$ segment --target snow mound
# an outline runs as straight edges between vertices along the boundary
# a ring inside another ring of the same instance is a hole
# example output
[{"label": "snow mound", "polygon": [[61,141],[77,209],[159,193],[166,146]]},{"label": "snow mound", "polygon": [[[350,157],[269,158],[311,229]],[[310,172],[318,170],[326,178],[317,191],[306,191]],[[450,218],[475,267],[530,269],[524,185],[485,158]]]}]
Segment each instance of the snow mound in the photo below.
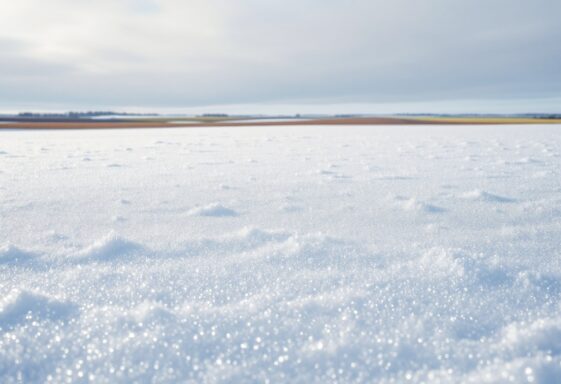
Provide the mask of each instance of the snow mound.
[{"label": "snow mound", "polygon": [[482,190],[476,189],[465,193],[461,195],[462,198],[470,200],[487,202],[504,203],[508,203],[515,202],[515,199],[509,197],[505,197]]},{"label": "snow mound", "polygon": [[140,304],[134,307],[130,310],[128,314],[134,321],[149,324],[161,324],[167,321],[175,319],[176,315],[171,311],[163,306],[161,303],[145,301]]},{"label": "snow mound", "polygon": [[332,269],[356,267],[362,265],[372,265],[376,260],[361,247],[356,243],[339,239],[320,233],[300,235],[296,233],[292,235],[284,241],[278,249],[276,249],[267,256],[268,261],[273,265],[279,266],[284,269],[301,268],[320,270],[325,268]]},{"label": "snow mound", "polygon": [[542,161],[529,157],[524,157],[514,162],[517,164],[534,164],[541,163]]},{"label": "snow mound", "polygon": [[534,348],[545,352],[548,351],[553,354],[557,355],[561,354],[561,318],[546,318],[537,320],[529,324],[514,323],[507,326],[502,330],[502,342],[503,346],[516,351],[521,355],[532,353]]},{"label": "snow mound", "polygon": [[456,277],[462,277],[466,272],[465,267],[462,261],[455,253],[445,249],[435,247],[428,250],[422,254],[420,258],[416,259],[413,263],[412,270],[422,271],[433,278],[449,277],[447,278]]},{"label": "snow mound", "polygon": [[415,198],[411,198],[404,201],[401,205],[402,209],[406,211],[422,212],[429,213],[440,213],[445,211],[445,209],[438,206],[420,201]]},{"label": "snow mound", "polygon": [[16,326],[27,321],[40,321],[44,320],[59,321],[66,320],[77,312],[77,307],[72,303],[51,298],[47,296],[29,291],[23,290],[14,290],[0,301],[0,330]]},{"label": "snow mound", "polygon": [[114,232],[110,232],[109,234],[93,243],[93,244],[79,252],[78,259],[84,261],[95,261],[106,262],[115,261],[139,252],[145,249],[140,244],[123,238],[119,236]]},{"label": "snow mound", "polygon": [[228,235],[223,238],[229,241],[238,241],[249,244],[253,245],[257,244],[261,244],[274,241],[280,241],[285,240],[288,236],[287,232],[279,231],[269,231],[260,229],[253,227],[245,227],[240,230],[232,234]]},{"label": "snow mound", "polygon": [[234,210],[226,207],[219,203],[213,203],[208,205],[191,209],[188,213],[189,216],[217,217],[231,217],[238,216],[238,213]]},{"label": "snow mound", "polygon": [[480,254],[470,252],[464,249],[454,249],[434,247],[424,253],[419,260],[421,270],[429,271],[436,276],[456,276],[463,279],[464,283],[476,286],[497,287],[504,285],[513,284],[514,279],[512,270],[508,268],[495,266],[489,259]]},{"label": "snow mound", "polygon": [[291,236],[289,233],[281,231],[268,231],[252,227],[244,227],[241,230],[215,238],[206,238],[190,241],[184,245],[183,254],[197,255],[214,254],[237,254],[250,251],[257,249],[274,245],[285,242]]},{"label": "snow mound", "polygon": [[5,264],[16,264],[25,263],[32,260],[36,258],[36,255],[33,253],[25,251],[11,244],[6,244],[0,247],[0,265]]}]

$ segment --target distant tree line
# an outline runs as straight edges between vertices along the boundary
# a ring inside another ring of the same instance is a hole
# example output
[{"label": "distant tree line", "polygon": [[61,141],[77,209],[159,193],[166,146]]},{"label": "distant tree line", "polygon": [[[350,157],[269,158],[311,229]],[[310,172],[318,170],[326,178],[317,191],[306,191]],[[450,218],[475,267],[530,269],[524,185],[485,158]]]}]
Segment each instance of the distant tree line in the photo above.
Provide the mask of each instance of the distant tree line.
[{"label": "distant tree line", "polygon": [[512,114],[450,114],[419,113],[400,113],[396,116],[417,116],[436,117],[459,118],[523,118],[546,119],[561,119],[561,114],[554,114],[534,113]]},{"label": "distant tree line", "polygon": [[200,115],[200,117],[217,118],[217,117],[222,118],[229,117],[229,115],[228,114],[220,113],[207,113]]},{"label": "distant tree line", "polygon": [[561,119],[561,114],[549,114],[547,115],[543,115],[537,116],[537,118],[544,119]]},{"label": "distant tree line", "polygon": [[26,112],[22,112],[18,114],[19,117],[30,118],[68,118],[70,119],[87,118],[103,116],[113,116],[117,115],[128,116],[154,116],[157,114],[126,113],[128,112],[102,111],[69,111],[71,112],[59,113],[42,113]]}]

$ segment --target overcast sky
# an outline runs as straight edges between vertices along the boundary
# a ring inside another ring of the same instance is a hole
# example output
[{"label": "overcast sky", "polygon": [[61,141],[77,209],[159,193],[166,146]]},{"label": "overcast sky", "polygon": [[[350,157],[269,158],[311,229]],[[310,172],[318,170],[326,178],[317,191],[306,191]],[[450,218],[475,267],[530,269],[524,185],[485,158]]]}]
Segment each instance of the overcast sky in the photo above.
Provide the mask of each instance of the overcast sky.
[{"label": "overcast sky", "polygon": [[514,111],[561,111],[561,0],[138,0],[5,0],[0,6],[0,110],[36,108],[125,107],[172,109],[210,105],[286,105],[324,106],[345,105],[366,109],[373,105],[385,105],[406,112],[420,106],[453,105],[459,110],[488,112],[496,107],[499,112],[506,105]]}]

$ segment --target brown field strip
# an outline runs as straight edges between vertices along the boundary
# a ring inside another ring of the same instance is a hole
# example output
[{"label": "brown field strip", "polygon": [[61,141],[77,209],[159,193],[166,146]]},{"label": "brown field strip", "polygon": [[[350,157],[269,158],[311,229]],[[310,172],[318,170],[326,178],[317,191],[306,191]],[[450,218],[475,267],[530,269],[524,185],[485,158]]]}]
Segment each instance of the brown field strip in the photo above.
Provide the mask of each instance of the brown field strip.
[{"label": "brown field strip", "polygon": [[547,119],[509,118],[466,118],[414,117],[410,118],[392,117],[359,117],[355,118],[326,118],[305,120],[271,121],[262,120],[230,121],[224,120],[213,122],[181,122],[174,119],[165,119],[137,121],[120,121],[102,122],[91,120],[64,122],[34,121],[6,122],[0,125],[0,129],[114,129],[137,128],[189,128],[212,127],[271,126],[320,125],[453,125],[518,124],[561,124],[561,120]]}]

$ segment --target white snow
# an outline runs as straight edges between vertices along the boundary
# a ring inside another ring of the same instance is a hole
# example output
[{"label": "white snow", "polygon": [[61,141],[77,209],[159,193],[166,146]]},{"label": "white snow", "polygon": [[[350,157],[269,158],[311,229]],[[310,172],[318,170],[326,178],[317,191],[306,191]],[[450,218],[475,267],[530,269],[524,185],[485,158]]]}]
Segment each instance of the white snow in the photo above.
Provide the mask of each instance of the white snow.
[{"label": "white snow", "polygon": [[[9,336],[9,332],[12,331],[31,321],[39,323],[45,321],[60,322],[68,319],[73,315],[78,315],[74,313],[75,305],[71,303],[67,303],[39,294],[27,291],[21,291],[15,290],[4,296],[0,302],[0,329],[5,336]],[[7,376],[6,381],[11,380]]]},{"label": "white snow", "polygon": [[110,233],[78,253],[78,258],[82,260],[100,261],[113,262],[124,256],[130,255],[132,253],[139,252],[142,250],[142,246],[136,243],[120,237],[113,232]]},{"label": "white snow", "polygon": [[226,207],[219,203],[212,203],[202,207],[197,207],[190,210],[188,214],[192,216],[212,216],[216,217],[225,216],[237,216],[237,212],[231,209]]},{"label": "white snow", "polygon": [[462,195],[463,198],[491,202],[497,202],[501,203],[512,202],[515,200],[513,198],[501,196],[488,192],[476,189],[477,190],[470,191],[463,194]]},{"label": "white snow", "polygon": [[62,131],[0,131],[0,383],[35,382],[369,382],[492,383],[515,382],[558,383],[561,376],[561,134],[560,126],[424,126],[272,127]]},{"label": "white snow", "polygon": [[20,264],[30,260],[34,257],[34,253],[24,251],[13,245],[8,243],[4,245],[0,246],[0,264],[9,264],[16,263]]}]

